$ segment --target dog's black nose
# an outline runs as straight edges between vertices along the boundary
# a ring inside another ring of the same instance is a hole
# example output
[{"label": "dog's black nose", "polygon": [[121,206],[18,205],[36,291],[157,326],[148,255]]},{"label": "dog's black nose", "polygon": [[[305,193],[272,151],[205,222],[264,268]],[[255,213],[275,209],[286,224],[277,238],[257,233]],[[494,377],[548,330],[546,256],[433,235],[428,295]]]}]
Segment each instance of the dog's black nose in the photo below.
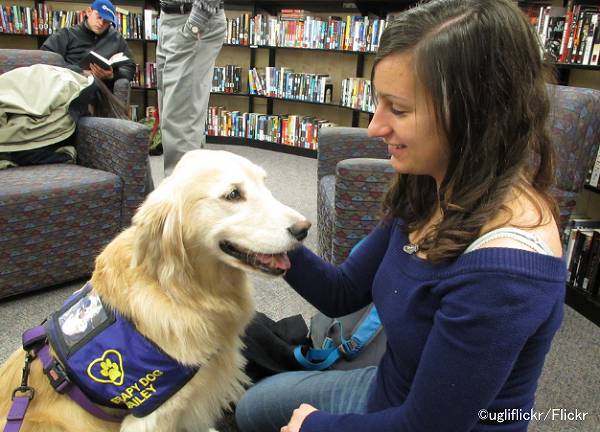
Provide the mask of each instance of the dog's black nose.
[{"label": "dog's black nose", "polygon": [[311,227],[311,223],[307,221],[301,221],[303,222],[298,222],[294,224],[287,229],[290,234],[299,241],[303,240],[307,237],[309,228]]}]

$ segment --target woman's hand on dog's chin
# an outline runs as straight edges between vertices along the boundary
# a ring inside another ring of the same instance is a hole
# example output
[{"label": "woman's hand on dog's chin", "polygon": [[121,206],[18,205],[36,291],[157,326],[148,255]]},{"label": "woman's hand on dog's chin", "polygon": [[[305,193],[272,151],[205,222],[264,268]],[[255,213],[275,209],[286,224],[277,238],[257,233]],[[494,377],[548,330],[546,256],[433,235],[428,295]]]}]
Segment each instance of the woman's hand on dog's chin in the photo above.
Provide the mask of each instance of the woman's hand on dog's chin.
[{"label": "woman's hand on dog's chin", "polygon": [[288,424],[280,429],[280,432],[300,432],[302,424],[307,416],[318,409],[308,404],[301,404],[298,408],[293,411],[293,414]]}]

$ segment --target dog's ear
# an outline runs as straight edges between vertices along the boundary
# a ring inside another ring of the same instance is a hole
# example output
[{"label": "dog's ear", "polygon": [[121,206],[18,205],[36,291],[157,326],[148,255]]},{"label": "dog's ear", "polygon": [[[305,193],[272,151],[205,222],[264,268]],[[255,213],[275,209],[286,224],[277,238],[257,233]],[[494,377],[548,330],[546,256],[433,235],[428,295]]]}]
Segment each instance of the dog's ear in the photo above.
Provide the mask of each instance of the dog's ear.
[{"label": "dog's ear", "polygon": [[133,219],[133,225],[135,229],[135,235],[132,254],[132,267],[145,265],[150,272],[156,272],[159,279],[164,282],[173,277],[184,272],[187,262],[183,236],[182,213],[182,205],[173,197],[161,199],[151,195],[148,199],[138,210]]}]

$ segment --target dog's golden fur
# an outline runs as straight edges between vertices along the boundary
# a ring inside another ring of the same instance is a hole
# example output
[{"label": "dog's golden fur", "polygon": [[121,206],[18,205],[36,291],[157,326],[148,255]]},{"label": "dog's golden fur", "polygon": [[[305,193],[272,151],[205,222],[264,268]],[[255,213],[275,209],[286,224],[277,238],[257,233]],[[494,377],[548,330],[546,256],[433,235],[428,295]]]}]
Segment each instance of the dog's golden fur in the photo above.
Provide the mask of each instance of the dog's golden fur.
[{"label": "dog's golden fur", "polygon": [[[260,252],[263,263],[270,264],[264,254],[276,254],[272,264],[279,272],[288,258],[281,254],[297,245],[298,241],[288,230],[292,225],[307,229],[310,224],[298,213],[275,200],[264,185],[265,171],[243,158],[226,152],[201,150],[190,152],[181,160],[174,172],[147,199],[136,214],[132,225],[114,239],[98,257],[91,281],[93,288],[106,304],[130,319],[140,332],[181,363],[200,366],[198,373],[181,389],[158,409],[142,419],[128,415],[121,425],[100,420],[87,413],[68,397],[54,392],[42,372],[40,360],[33,361],[29,384],[37,392],[26,414],[22,432],[111,432],[208,431],[223,410],[240,397],[248,380],[242,370],[244,364],[241,337],[254,312],[253,294],[245,272],[256,269],[223,251],[222,241],[231,242],[246,251]],[[20,383],[25,352],[18,350],[0,369],[0,429],[3,425],[10,405],[10,394]]]}]

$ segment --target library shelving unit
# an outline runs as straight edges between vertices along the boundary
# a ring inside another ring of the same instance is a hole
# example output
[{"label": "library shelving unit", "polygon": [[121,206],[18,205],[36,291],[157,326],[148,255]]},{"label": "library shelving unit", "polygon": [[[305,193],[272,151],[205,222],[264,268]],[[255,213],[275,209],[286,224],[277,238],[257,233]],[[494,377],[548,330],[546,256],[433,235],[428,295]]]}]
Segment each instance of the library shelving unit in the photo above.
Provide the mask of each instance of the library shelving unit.
[{"label": "library shelving unit", "polygon": [[[413,2],[408,0],[366,1],[315,0],[299,1],[245,0],[225,0],[225,12],[232,11],[246,13],[252,16],[265,13],[275,17],[281,8],[292,8],[303,9],[310,13],[330,13],[342,16],[353,15],[375,15],[382,18],[389,11],[405,8]],[[277,66],[278,53],[290,53],[287,57],[305,59],[314,57],[323,63],[329,62],[329,57],[339,55],[353,59],[354,65],[344,71],[346,77],[364,77],[366,57],[373,57],[373,53],[353,51],[264,46],[232,45],[226,44],[222,52],[231,49],[235,51],[235,58],[247,58],[247,68]],[[344,112],[351,116],[335,123],[348,126],[359,126],[363,115],[362,123],[368,122],[370,113],[362,110],[343,106],[338,103],[323,103],[250,94],[233,94],[216,92],[212,95],[218,98],[247,98],[243,111],[250,112],[259,112],[266,115],[273,115],[278,104],[289,104],[286,114],[295,114],[299,106],[311,106],[311,111],[324,109],[329,110],[322,116],[327,119],[329,114],[336,116],[336,110]],[[15,5],[37,8],[42,4],[48,4],[55,10],[81,10],[90,4],[85,0],[0,0],[0,6]],[[38,49],[48,36],[44,35],[18,33],[0,33],[0,48],[23,48]],[[134,55],[134,61],[143,66],[154,60],[156,40],[135,38],[126,38]],[[132,103],[141,105],[142,109],[152,104],[149,100],[156,99],[156,88],[148,86],[132,86]],[[154,9],[148,0],[115,0],[114,4],[119,8],[142,14],[145,9]],[[316,150],[299,149],[298,154],[306,156],[316,157]],[[239,141],[243,144],[244,138],[229,137],[231,142]],[[221,137],[207,137],[208,141],[221,141]],[[290,151],[289,146],[282,145],[282,151]],[[227,101],[218,105],[229,106],[231,102]],[[247,144],[251,145],[256,144],[254,140],[248,140]],[[304,73],[313,73],[319,71],[305,70]],[[341,80],[332,84],[339,87]],[[270,147],[274,144],[269,142],[265,144]],[[261,59],[267,59],[259,66]]]},{"label": "library shelving unit", "polygon": [[[523,1],[519,0],[519,7],[528,8],[535,13],[536,9],[540,11],[537,19],[538,29],[542,29],[540,36],[544,41],[560,41],[554,47],[562,47],[559,54],[565,53],[564,36],[568,33],[571,41],[578,40],[569,44],[567,59],[572,59],[570,52],[576,53],[575,59],[577,63],[554,63],[557,73],[556,78],[559,84],[568,85],[585,86],[580,80],[574,79],[574,75],[589,77],[587,82],[598,82],[600,65],[595,64],[591,65],[582,63],[593,63],[592,49],[586,50],[579,47],[586,47],[586,42],[592,48],[595,41],[592,36],[592,44],[588,41],[580,42],[588,38],[577,36],[584,33],[581,29],[591,22],[591,15],[600,12],[600,0],[557,0],[551,1],[529,0]],[[592,295],[588,292],[581,289],[575,284],[567,284],[566,291],[566,303],[596,325],[600,327],[600,297]],[[600,204],[600,189],[586,184],[586,198],[593,203]],[[569,20],[569,10],[574,12],[571,16],[576,15],[574,19]],[[568,23],[574,21],[580,25],[569,26]],[[561,36],[557,38],[552,37],[553,33]],[[577,53],[573,47],[578,47]],[[592,8],[584,8],[588,5]],[[542,14],[543,9],[547,11]],[[547,42],[543,46],[548,46]]]},{"label": "library shelving unit", "polygon": [[568,305],[597,326],[600,327],[600,298],[596,296],[593,296],[586,292],[567,284],[567,286],[565,301]]}]

